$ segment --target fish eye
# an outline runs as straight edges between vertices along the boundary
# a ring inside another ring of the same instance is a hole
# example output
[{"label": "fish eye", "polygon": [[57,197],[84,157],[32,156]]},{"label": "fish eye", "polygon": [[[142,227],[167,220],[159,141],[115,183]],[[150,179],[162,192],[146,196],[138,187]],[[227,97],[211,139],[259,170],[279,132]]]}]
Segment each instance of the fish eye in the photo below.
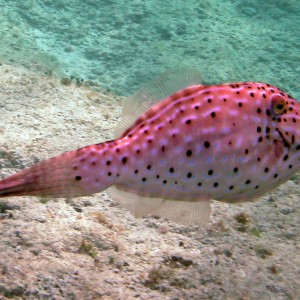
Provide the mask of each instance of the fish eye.
[{"label": "fish eye", "polygon": [[272,98],[272,110],[274,114],[278,115],[283,114],[286,108],[286,103],[283,97],[277,95]]}]

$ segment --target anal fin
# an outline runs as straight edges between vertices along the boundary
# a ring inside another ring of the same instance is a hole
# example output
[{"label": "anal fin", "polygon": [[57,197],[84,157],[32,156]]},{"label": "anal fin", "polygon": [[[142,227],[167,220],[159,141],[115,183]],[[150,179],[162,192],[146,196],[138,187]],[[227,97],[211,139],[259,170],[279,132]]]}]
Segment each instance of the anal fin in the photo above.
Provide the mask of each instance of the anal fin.
[{"label": "anal fin", "polygon": [[194,202],[167,199],[155,198],[137,195],[120,189],[114,186],[108,190],[111,197],[115,200],[124,208],[130,211],[134,216],[138,218],[149,215],[158,216],[183,225],[205,225],[209,220],[211,209],[210,202],[209,200]]}]

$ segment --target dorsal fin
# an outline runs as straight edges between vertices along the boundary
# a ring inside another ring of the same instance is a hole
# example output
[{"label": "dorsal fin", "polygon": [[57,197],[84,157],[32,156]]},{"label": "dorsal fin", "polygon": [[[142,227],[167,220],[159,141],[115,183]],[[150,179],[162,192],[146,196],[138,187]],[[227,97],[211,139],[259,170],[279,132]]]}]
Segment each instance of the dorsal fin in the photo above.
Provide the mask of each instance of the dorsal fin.
[{"label": "dorsal fin", "polygon": [[156,77],[151,81],[147,83],[131,96],[123,101],[123,105],[122,118],[115,131],[115,138],[119,138],[125,130],[131,126],[139,117],[153,106],[172,94],[191,85],[197,85],[201,84],[201,75],[196,69],[183,67],[169,70],[162,74]]},{"label": "dorsal fin", "polygon": [[121,190],[114,186],[108,189],[110,196],[119,203],[122,207],[127,209],[137,218],[149,215],[158,216],[183,225],[201,225],[206,224],[209,220],[211,210],[210,201],[206,200],[195,202],[181,201],[169,199],[154,198],[142,196]]}]

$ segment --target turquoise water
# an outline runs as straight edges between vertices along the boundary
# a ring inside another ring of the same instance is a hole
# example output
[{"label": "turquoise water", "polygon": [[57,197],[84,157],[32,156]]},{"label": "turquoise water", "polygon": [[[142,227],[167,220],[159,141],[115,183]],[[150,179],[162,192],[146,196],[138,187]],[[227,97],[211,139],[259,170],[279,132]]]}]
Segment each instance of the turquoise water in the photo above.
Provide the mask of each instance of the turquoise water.
[{"label": "turquoise water", "polygon": [[205,83],[216,83],[232,81],[262,81],[274,84],[300,99],[300,2],[296,0],[275,1],[247,0],[234,1],[202,0],[179,1],[143,0],[84,0],[9,0],[0,0],[1,45],[0,50],[0,61],[24,66],[42,74],[63,77],[73,77],[88,84],[96,83],[103,89],[108,90],[120,95],[127,95],[133,92],[144,82],[171,67],[194,66],[202,72]]}]

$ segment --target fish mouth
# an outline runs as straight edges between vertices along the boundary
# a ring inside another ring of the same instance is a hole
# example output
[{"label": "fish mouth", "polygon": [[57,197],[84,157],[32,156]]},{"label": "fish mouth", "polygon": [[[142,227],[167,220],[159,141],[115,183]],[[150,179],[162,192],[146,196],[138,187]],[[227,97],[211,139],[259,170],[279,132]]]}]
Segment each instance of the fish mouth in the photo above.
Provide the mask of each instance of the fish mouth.
[{"label": "fish mouth", "polygon": [[286,133],[277,128],[276,129],[277,131],[281,137],[283,141],[285,147],[290,148],[294,142],[295,138],[293,134],[292,137],[293,138],[288,137]]}]

